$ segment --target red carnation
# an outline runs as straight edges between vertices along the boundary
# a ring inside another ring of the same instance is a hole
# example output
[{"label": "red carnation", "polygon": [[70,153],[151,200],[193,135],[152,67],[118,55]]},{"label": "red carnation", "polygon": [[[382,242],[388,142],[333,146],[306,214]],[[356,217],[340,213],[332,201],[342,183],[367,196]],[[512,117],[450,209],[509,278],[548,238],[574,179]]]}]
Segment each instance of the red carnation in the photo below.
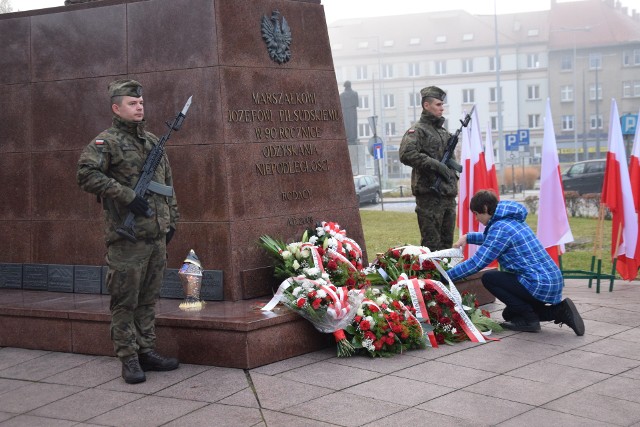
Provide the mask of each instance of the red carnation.
[{"label": "red carnation", "polygon": [[381,350],[384,344],[384,342],[380,340],[375,340],[373,344],[376,351],[377,351]]},{"label": "red carnation", "polygon": [[444,344],[445,340],[445,339],[444,335],[437,333],[435,335],[437,343],[440,344]]},{"label": "red carnation", "polygon": [[362,317],[360,316],[355,316],[354,319],[355,322],[358,323],[362,320]]},{"label": "red carnation", "polygon": [[321,246],[317,246],[318,254],[321,256],[323,256],[325,252],[323,248]]},{"label": "red carnation", "polygon": [[316,290],[313,290],[308,293],[308,297],[313,298],[316,296],[317,292]]},{"label": "red carnation", "polygon": [[370,330],[370,323],[368,320],[364,320],[360,322],[359,326],[362,331],[366,331]]},{"label": "red carnation", "polygon": [[322,300],[322,299],[317,298],[312,302],[312,306],[314,309],[318,309],[320,307]]},{"label": "red carnation", "polygon": [[369,305],[368,307],[371,312],[375,313],[379,311],[378,307],[375,305]]},{"label": "red carnation", "polygon": [[370,331],[366,331],[365,333],[364,331],[364,338],[372,340],[372,341],[376,339],[376,337],[374,333]]},{"label": "red carnation", "polygon": [[330,260],[327,265],[327,269],[330,270],[334,271],[337,270],[338,266],[336,262],[334,260]]},{"label": "red carnation", "polygon": [[304,298],[299,298],[296,303],[298,307],[298,308],[302,308],[305,304],[306,303],[306,299]]},{"label": "red carnation", "polygon": [[444,324],[442,325],[447,325],[451,323],[451,319],[448,317],[444,316],[439,319],[439,323]]}]

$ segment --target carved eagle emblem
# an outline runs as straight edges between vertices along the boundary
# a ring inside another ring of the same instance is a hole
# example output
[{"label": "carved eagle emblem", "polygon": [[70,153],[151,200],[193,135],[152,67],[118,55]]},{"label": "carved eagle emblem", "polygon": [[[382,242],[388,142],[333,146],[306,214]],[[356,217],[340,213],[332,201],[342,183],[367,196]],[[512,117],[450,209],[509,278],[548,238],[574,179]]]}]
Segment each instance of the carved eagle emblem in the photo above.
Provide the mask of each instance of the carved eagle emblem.
[{"label": "carved eagle emblem", "polygon": [[277,10],[273,10],[270,19],[263,14],[261,25],[262,37],[266,44],[268,52],[272,60],[281,64],[289,61],[291,57],[290,45],[292,40],[290,27],[284,17],[280,20],[281,13]]}]

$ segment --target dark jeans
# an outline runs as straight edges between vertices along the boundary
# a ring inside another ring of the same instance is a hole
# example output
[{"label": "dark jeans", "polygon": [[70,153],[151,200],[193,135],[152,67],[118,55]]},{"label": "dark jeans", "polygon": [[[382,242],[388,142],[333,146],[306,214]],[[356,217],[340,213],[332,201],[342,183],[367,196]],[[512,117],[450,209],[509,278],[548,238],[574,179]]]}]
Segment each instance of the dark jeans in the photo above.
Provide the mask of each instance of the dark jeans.
[{"label": "dark jeans", "polygon": [[521,317],[528,321],[551,321],[556,319],[559,305],[548,305],[538,300],[531,295],[523,285],[519,283],[516,274],[498,271],[488,271],[483,274],[481,281],[484,287],[492,294],[506,305],[505,311],[515,316]]}]

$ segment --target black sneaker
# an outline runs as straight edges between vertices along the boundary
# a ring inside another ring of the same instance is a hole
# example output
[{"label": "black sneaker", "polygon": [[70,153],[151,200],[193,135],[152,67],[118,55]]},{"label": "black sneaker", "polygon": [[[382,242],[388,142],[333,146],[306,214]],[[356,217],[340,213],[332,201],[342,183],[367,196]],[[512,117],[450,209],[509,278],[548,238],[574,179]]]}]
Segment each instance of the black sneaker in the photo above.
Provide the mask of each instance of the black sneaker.
[{"label": "black sneaker", "polygon": [[512,311],[509,307],[505,307],[502,312],[502,316],[505,321],[510,321],[514,319],[517,316],[515,312]]},{"label": "black sneaker", "polygon": [[140,361],[140,365],[144,371],[169,371],[177,369],[179,367],[179,363],[176,358],[164,357],[153,350],[146,353],[139,354],[138,357]]},{"label": "black sneaker", "polygon": [[539,321],[535,321],[531,320],[528,321],[520,317],[516,317],[511,320],[507,322],[503,322],[500,324],[503,328],[514,331],[529,332],[539,332],[541,329]]},{"label": "black sneaker", "polygon": [[133,355],[126,358],[121,359],[122,365],[122,376],[126,383],[131,384],[141,383],[146,381],[146,376],[140,365],[139,360],[137,355]]},{"label": "black sneaker", "polygon": [[584,323],[573,302],[568,297],[561,302],[557,317],[554,323],[562,325],[565,324],[572,328],[576,335],[580,336],[584,335],[585,329]]}]

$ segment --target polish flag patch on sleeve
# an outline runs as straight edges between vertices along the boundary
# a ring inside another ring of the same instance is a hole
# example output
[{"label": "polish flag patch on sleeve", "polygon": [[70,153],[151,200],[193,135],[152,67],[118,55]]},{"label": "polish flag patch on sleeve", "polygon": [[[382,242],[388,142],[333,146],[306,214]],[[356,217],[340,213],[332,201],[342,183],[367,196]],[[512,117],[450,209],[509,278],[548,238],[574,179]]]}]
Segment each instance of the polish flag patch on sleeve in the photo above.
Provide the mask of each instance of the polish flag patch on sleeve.
[{"label": "polish flag patch on sleeve", "polygon": [[104,140],[102,139],[99,139],[95,140],[95,145],[102,146],[100,145],[104,145]]}]

